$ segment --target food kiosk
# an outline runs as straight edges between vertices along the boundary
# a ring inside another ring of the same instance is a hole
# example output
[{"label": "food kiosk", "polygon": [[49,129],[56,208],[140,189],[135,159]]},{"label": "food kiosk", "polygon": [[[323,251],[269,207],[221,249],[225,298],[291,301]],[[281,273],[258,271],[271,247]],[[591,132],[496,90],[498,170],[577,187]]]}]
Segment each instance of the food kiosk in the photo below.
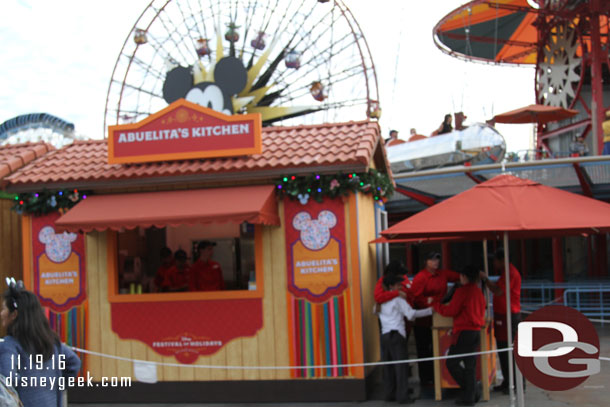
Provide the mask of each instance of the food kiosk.
[{"label": "food kiosk", "polygon": [[[51,308],[71,335],[71,345],[88,350],[85,367],[98,384],[103,377],[132,377],[131,387],[70,388],[70,402],[205,402],[362,400],[366,398],[365,379],[371,370],[362,367],[288,368],[294,366],[356,364],[379,359],[378,322],[372,314],[374,285],[378,277],[375,248],[368,245],[380,227],[375,220],[393,186],[378,123],[368,121],[301,126],[261,128],[258,115],[227,116],[181,100],[139,123],[110,127],[108,140],[77,141],[34,162],[7,178],[9,189],[28,202],[44,190],[45,205],[68,195],[70,204],[43,216],[23,215],[24,277],[27,287],[37,292],[44,306]],[[221,268],[226,290],[159,292],[153,283],[162,247],[186,252],[189,264],[196,260],[199,241],[215,242],[213,258]]]}]

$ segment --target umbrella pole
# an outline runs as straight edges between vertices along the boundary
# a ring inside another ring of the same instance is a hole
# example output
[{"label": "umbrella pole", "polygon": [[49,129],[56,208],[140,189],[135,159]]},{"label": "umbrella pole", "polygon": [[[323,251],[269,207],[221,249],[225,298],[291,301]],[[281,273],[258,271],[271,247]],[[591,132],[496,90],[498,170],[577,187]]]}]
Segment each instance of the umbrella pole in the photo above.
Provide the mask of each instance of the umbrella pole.
[{"label": "umbrella pole", "polygon": [[[508,232],[504,232],[504,251],[505,283],[505,291],[507,308],[507,342],[509,346],[513,346],[512,329],[511,300],[510,297],[510,273],[508,236]],[[517,395],[517,405],[520,407],[524,407],[523,378],[518,368],[514,372],[513,367],[513,351],[508,351],[509,377],[509,394],[511,406],[514,406],[514,392],[512,384],[516,372],[516,380],[515,380]]]},{"label": "umbrella pole", "polygon": [[[483,250],[484,268],[484,272],[487,278],[489,276],[488,252],[488,244],[487,239],[483,239]],[[490,317],[491,303],[491,296],[489,291],[484,284],[483,287],[487,306],[486,311],[486,317],[488,318]]]},{"label": "umbrella pole", "polygon": [[[509,347],[512,346],[513,339],[512,336],[512,323],[511,312],[510,289],[509,257],[508,232],[504,232],[503,247],[504,245],[505,289],[506,302],[507,330],[507,343]],[[509,370],[508,384],[510,401],[510,405],[514,407],[514,390],[512,385],[514,381],[513,359],[513,355],[512,351],[508,351],[508,372]]]}]

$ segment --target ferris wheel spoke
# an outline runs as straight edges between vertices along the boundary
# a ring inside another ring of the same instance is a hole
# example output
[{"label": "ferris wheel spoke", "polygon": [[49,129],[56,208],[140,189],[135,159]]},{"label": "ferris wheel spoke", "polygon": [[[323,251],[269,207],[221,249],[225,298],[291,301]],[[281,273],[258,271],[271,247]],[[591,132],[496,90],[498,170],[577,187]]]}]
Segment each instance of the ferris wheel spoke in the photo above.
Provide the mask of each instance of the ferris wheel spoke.
[{"label": "ferris wheel spoke", "polygon": [[110,109],[109,112],[123,114],[129,114],[139,116],[146,116],[151,114],[151,111],[146,111],[128,110],[124,110]]},{"label": "ferris wheel spoke", "polygon": [[[298,73],[300,77],[305,76],[318,68],[322,64],[326,63],[326,59],[321,59],[321,62],[316,65],[312,65],[312,62],[316,60],[316,53],[313,53],[314,56],[310,59],[304,62],[303,65],[312,68],[307,71],[306,70],[304,75],[303,72],[298,72],[298,70],[293,70],[286,72],[282,73],[277,79],[279,81],[284,81],[288,78]],[[349,43],[338,51],[337,54],[339,54],[353,44]],[[350,37],[348,33],[347,35],[343,37],[340,41]],[[323,58],[319,53],[317,56]]]},{"label": "ferris wheel spoke", "polygon": [[263,125],[267,125],[281,121],[282,121],[307,115],[320,111],[322,109],[316,108],[310,108],[312,109],[307,109],[303,110],[293,113],[278,117],[266,120]]},{"label": "ferris wheel spoke", "polygon": [[264,73],[260,76],[258,81],[256,83],[251,89],[254,90],[261,88],[267,84],[278,67],[281,61],[287,53],[291,46],[292,42],[296,37],[298,32],[295,32],[292,37],[282,51],[276,58],[267,68]]},{"label": "ferris wheel spoke", "polygon": [[[277,9],[279,4],[279,0],[276,0],[274,6],[270,9],[268,2],[266,5],[265,12],[261,21],[262,21],[261,27],[263,31],[267,31],[269,27],[270,21],[271,23],[272,10],[273,10]],[[271,9],[271,15],[269,12]]]},{"label": "ferris wheel spoke", "polygon": [[252,87],[253,91],[266,86],[270,79],[273,74],[286,54],[287,48],[284,48],[266,69],[264,73],[260,75],[258,80]]},{"label": "ferris wheel spoke", "polygon": [[150,73],[151,75],[157,79],[162,81],[165,80],[165,74],[164,74],[159,71],[155,69],[149,64],[146,63],[134,55],[133,57],[132,55],[133,62],[138,66],[145,70],[146,74]]},{"label": "ferris wheel spoke", "polygon": [[163,98],[162,95],[157,94],[152,91],[145,89],[142,88],[136,85],[129,84],[124,82],[122,85],[126,88],[147,94],[151,96],[157,97],[161,99]]},{"label": "ferris wheel spoke", "polygon": [[[149,42],[154,49],[155,49],[156,53],[160,54],[164,62],[172,62],[179,63],[170,50],[166,48],[165,42],[163,42],[154,37],[149,37]],[[183,62],[187,62],[186,58]]]},{"label": "ferris wheel spoke", "polygon": [[[187,16],[182,9],[182,8],[179,1],[176,4],[179,11],[182,16],[184,23],[186,24],[188,20]],[[196,30],[199,36],[201,36],[202,35],[197,23],[197,21],[194,17],[194,16],[191,9],[191,15],[190,17],[193,21]],[[195,41],[194,43],[195,38],[191,37],[190,37],[193,41],[193,45],[195,48]],[[190,9],[190,2],[186,2],[188,5]],[[188,31],[192,30],[190,29],[192,28],[188,27]]]},{"label": "ferris wheel spoke", "polygon": [[191,18],[192,18],[196,25],[198,33],[200,38],[204,38],[205,36],[204,29],[205,31],[205,28],[203,24],[201,28],[199,25],[199,21],[197,18],[190,1],[187,1],[187,3],[189,10]]},{"label": "ferris wheel spoke", "polygon": [[282,91],[283,93],[284,89],[282,89],[265,95],[259,102],[256,106],[259,107],[269,106],[277,99],[282,96]]},{"label": "ferris wheel spoke", "polygon": [[[333,73],[332,75],[334,79],[333,84],[339,84],[361,73],[356,69],[359,67],[355,66],[350,68],[349,68],[342,71]],[[310,94],[310,84],[304,84],[304,85],[291,91],[290,96],[291,100],[296,100],[301,98]],[[329,76],[319,79],[323,80],[330,81]],[[352,91],[352,96],[354,93]]]},{"label": "ferris wheel spoke", "polygon": [[[173,31],[168,27],[161,13],[159,13],[158,16],[161,23],[168,34],[168,39],[172,41],[183,59],[183,61],[188,65],[190,65],[189,61],[193,60],[193,56],[186,56],[183,52],[183,43],[179,43],[175,38],[174,34],[178,34],[180,36],[178,32],[178,26]],[[161,12],[167,14],[165,9]],[[171,22],[171,18],[169,15],[168,17]],[[193,50],[195,45],[193,41]]]}]

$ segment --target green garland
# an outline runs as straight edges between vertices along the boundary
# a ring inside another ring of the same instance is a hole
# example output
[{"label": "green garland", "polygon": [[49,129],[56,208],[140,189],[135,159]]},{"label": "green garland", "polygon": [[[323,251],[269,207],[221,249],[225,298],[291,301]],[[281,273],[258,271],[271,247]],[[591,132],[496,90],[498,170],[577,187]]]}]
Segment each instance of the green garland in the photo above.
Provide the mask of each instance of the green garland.
[{"label": "green garland", "polygon": [[330,174],[311,174],[303,176],[291,175],[293,176],[285,176],[275,182],[278,196],[283,197],[288,197],[295,200],[298,199],[304,204],[311,198],[318,202],[322,202],[324,197],[333,198],[341,196],[347,196],[351,192],[359,192],[372,195],[376,201],[391,196],[394,191],[393,184],[387,174],[371,169],[366,173]]},{"label": "green garland", "polygon": [[62,190],[53,191],[43,190],[42,192],[30,193],[22,193],[14,197],[15,205],[11,208],[19,214],[23,214],[39,216],[57,211],[63,213],[68,210],[87,197],[91,193],[86,191],[80,191],[76,189],[64,189]]}]

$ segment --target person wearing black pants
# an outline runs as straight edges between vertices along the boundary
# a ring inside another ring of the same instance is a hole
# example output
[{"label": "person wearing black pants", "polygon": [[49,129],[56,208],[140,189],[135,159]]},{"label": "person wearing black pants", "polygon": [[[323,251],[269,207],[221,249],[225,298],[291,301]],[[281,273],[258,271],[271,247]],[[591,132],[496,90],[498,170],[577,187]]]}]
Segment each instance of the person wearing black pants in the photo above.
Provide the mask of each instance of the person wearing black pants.
[{"label": "person wearing black pants", "polygon": [[[451,375],[461,388],[462,392],[462,400],[466,403],[477,402],[476,391],[476,374],[475,370],[476,366],[476,356],[466,356],[466,357],[446,359],[446,365]],[[480,330],[463,330],[458,335],[456,343],[449,348],[449,355],[462,354],[476,352],[480,344]],[[460,366],[463,361],[464,367]],[[479,393],[478,398],[481,398]]]},{"label": "person wearing black pants", "polygon": [[[433,305],[435,311],[444,316],[453,317],[452,338],[452,345],[449,350],[449,354],[453,355],[476,352],[480,342],[480,329],[484,326],[485,304],[485,298],[478,284],[479,272],[473,266],[468,266],[459,272],[461,286],[457,288],[449,304],[445,305],[437,303]],[[470,406],[478,402],[481,396],[481,388],[476,382],[476,374],[475,370],[476,356],[466,356],[464,357],[447,359],[446,364],[451,375],[460,386],[461,395],[456,404]],[[464,362],[464,367],[461,367],[460,362]]]},{"label": "person wearing black pants", "polygon": [[[486,277],[483,272],[481,275],[486,286],[493,294],[494,328],[494,333],[498,349],[508,348],[507,321],[506,292],[505,271],[505,258],[503,249],[499,249],[494,253],[493,260],[493,270],[501,276],[495,284]],[[514,265],[509,264],[509,274],[510,284],[509,288],[511,307],[511,326],[512,338],[514,339],[517,331],[517,327],[521,319],[520,308],[521,275]],[[508,352],[498,352],[503,380],[502,384],[492,389],[495,391],[500,391],[505,394],[509,394],[509,389]]]},{"label": "person wearing black pants", "polygon": [[[423,318],[415,323],[413,327],[413,332],[415,337],[417,357],[422,358],[433,357],[432,341],[431,318]],[[433,362],[431,360],[426,362],[418,362],[418,370],[420,382],[423,385],[433,384],[434,376]]]},{"label": "person wearing black pants", "polygon": [[[412,281],[408,296],[416,309],[423,309],[430,306],[433,303],[439,302],[443,299],[447,292],[447,282],[454,282],[459,280],[459,275],[455,271],[440,269],[441,254],[437,252],[430,252],[426,256],[425,268],[419,271]],[[415,322],[414,331],[418,358],[427,358],[433,356],[432,347],[432,317],[419,319]],[[434,378],[432,361],[418,362],[418,367],[420,383],[423,386],[432,384]]]},{"label": "person wearing black pants", "polygon": [[[508,352],[499,352],[498,354],[503,380],[502,384],[493,388],[494,391],[500,391],[504,394],[509,394],[508,381],[509,376],[508,363]],[[498,349],[503,349],[508,348],[506,329],[503,329],[504,335],[498,327],[500,320],[506,326],[506,315],[494,313],[495,334],[497,346]],[[511,313],[512,337],[514,339],[517,331],[517,327],[521,319],[521,313]],[[515,369],[515,362],[513,358],[513,366]],[[525,381],[524,383],[524,389],[525,387]]]},{"label": "person wearing black pants", "polygon": [[[409,379],[408,365],[406,364],[385,365],[383,369],[384,393],[386,401],[398,400],[396,401],[406,402],[410,401],[410,397],[408,393],[408,377]],[[407,339],[400,334],[397,330],[393,330],[381,335],[381,347],[382,355],[382,361],[405,360],[408,358],[407,349]]]},{"label": "person wearing black pants", "polygon": [[[429,316],[433,313],[431,308],[415,311],[404,298],[397,296],[391,300],[375,307],[374,312],[378,314],[381,327],[381,345],[383,361],[407,360],[407,339],[405,319],[412,320],[416,318]],[[405,362],[400,364],[383,365],[385,400],[390,401],[394,400],[404,404],[413,402],[408,393],[408,366]],[[401,289],[404,277],[396,274],[388,274],[383,277],[383,284],[392,291]]]}]

